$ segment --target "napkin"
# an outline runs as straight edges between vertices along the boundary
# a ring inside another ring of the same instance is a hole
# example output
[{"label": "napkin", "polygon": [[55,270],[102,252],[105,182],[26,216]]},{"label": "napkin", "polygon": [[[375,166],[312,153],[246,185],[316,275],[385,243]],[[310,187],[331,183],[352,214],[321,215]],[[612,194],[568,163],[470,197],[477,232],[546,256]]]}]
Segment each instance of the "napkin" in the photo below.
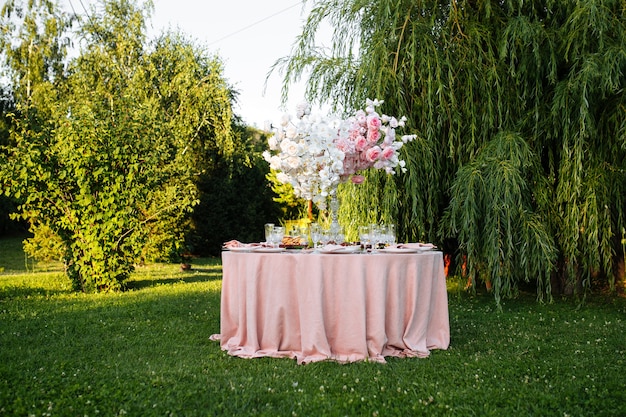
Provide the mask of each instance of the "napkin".
[{"label": "napkin", "polygon": [[237,240],[231,240],[229,241],[224,243],[223,246],[225,248],[229,248],[248,247],[262,247],[269,246],[264,243],[243,243]]},{"label": "napkin", "polygon": [[327,244],[320,248],[321,251],[324,252],[329,252],[344,251],[345,249],[345,247],[341,245],[333,244]]}]

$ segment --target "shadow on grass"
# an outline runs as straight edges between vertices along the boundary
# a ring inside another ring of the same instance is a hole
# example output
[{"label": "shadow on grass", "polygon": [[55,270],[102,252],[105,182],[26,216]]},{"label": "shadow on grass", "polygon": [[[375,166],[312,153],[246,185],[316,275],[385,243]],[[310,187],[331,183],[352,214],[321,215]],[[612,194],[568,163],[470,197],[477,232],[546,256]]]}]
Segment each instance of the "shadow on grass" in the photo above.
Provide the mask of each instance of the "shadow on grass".
[{"label": "shadow on grass", "polygon": [[153,278],[131,279],[126,284],[126,290],[139,290],[161,285],[168,285],[178,283],[197,283],[220,280],[222,276],[221,271],[217,272],[213,269],[193,269],[192,271],[179,274],[176,276],[164,278]]},{"label": "shadow on grass", "polygon": [[49,297],[58,295],[71,293],[71,290],[57,289],[53,289],[41,287],[28,287],[8,286],[6,287],[0,288],[0,301],[4,301],[14,299],[23,299],[30,298]]},{"label": "shadow on grass", "polygon": [[[0,239],[0,249],[12,248],[12,251],[0,251],[0,267],[9,266],[0,275],[0,301],[5,301],[13,299],[43,298],[72,293],[72,284],[58,263],[45,262],[32,266],[20,264],[14,260],[24,256],[18,239]],[[149,264],[137,267],[125,283],[124,291],[134,291],[175,284],[194,284],[221,281],[222,275],[221,258],[214,258],[194,258],[191,270],[183,271],[179,265],[169,264]]]},{"label": "shadow on grass", "polygon": [[183,283],[189,284],[222,280],[222,267],[220,258],[195,258],[191,270],[183,271],[175,265],[168,264],[149,266],[145,268],[137,268],[131,277],[126,283],[127,290],[139,290],[156,286]]}]

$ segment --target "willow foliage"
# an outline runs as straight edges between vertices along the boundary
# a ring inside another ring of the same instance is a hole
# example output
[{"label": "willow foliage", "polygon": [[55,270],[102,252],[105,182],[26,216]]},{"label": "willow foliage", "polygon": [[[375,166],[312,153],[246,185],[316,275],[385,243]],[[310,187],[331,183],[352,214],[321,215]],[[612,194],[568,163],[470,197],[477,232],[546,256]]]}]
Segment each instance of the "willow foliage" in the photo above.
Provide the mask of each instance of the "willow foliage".
[{"label": "willow foliage", "polygon": [[[386,180],[371,172],[366,187],[341,187],[345,204],[358,206],[342,209],[344,224],[353,225],[364,221],[368,209],[375,209],[374,217],[397,219],[402,239],[427,239],[440,242],[449,237],[457,238],[461,255],[467,255],[471,273],[493,282],[496,298],[513,295],[519,280],[536,280],[540,292],[576,290],[589,285],[591,273],[598,273],[613,285],[612,270],[617,259],[623,263],[623,253],[619,242],[625,226],[626,164],[626,106],[624,93],[626,61],[626,0],[444,0],[317,0],[290,56],[275,63],[283,71],[286,95],[290,81],[309,74],[307,94],[311,102],[329,103],[338,109],[351,110],[368,97],[386,100],[382,111],[409,117],[409,129],[420,137],[404,149],[409,173]],[[330,24],[334,31],[332,46],[325,48],[315,44],[315,35],[322,24]]]}]

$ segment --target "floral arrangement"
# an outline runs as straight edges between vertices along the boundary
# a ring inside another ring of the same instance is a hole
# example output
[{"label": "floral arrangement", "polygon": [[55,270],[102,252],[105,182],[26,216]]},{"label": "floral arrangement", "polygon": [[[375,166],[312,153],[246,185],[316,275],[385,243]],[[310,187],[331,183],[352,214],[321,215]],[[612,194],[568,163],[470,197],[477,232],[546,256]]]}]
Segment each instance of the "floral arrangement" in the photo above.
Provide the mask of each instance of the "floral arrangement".
[{"label": "floral arrangement", "polygon": [[271,169],[277,171],[277,178],[280,182],[292,184],[296,195],[307,200],[312,200],[321,210],[325,208],[327,198],[330,194],[334,193],[343,173],[343,165],[344,153],[336,147],[334,141],[337,136],[340,125],[340,121],[312,116],[308,102],[298,105],[295,119],[288,115],[284,115],[275,135],[269,138],[268,142],[270,150],[278,153],[273,154],[268,151],[264,152],[263,156],[269,163]]},{"label": "floral arrangement", "polygon": [[343,170],[340,180],[345,181],[349,178],[355,183],[361,183],[365,177],[355,174],[368,168],[383,169],[389,174],[395,174],[395,168],[399,166],[402,172],[406,172],[405,162],[399,158],[398,150],[406,143],[415,139],[416,135],[405,135],[396,141],[395,128],[405,127],[406,117],[397,118],[377,113],[375,108],[382,104],[383,100],[371,100],[367,99],[365,110],[359,110],[351,117],[344,122],[345,133],[340,134],[336,141],[336,146],[344,153]]},{"label": "floral arrangement", "polygon": [[338,184],[349,179],[355,183],[361,183],[364,178],[356,173],[369,168],[384,169],[390,174],[395,174],[398,166],[405,173],[405,162],[399,158],[398,152],[402,145],[414,139],[416,135],[405,135],[396,141],[395,128],[404,126],[406,117],[398,118],[377,114],[376,109],[383,101],[367,99],[365,110],[359,110],[351,117],[345,120],[311,116],[308,102],[298,105],[295,119],[288,115],[283,117],[275,135],[268,140],[269,150],[263,154],[271,169],[276,171],[279,182],[292,184],[296,196],[312,201],[321,209],[325,209],[328,196],[334,195]]}]

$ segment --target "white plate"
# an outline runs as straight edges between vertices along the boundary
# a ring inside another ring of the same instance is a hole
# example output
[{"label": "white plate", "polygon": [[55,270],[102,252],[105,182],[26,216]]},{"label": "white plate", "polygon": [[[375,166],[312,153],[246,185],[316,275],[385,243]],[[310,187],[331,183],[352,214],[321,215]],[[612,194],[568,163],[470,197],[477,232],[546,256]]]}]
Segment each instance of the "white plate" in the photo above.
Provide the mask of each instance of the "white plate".
[{"label": "white plate", "polygon": [[257,247],[253,249],[254,252],[267,253],[274,253],[286,251],[285,250],[284,248],[259,247]]},{"label": "white plate", "polygon": [[231,247],[229,248],[224,249],[227,250],[234,252],[251,252],[255,249],[252,247]]},{"label": "white plate", "polygon": [[360,246],[346,246],[340,249],[338,248],[327,250],[322,249],[324,248],[320,248],[320,253],[327,254],[348,254],[358,252],[361,250]]},{"label": "white plate", "polygon": [[379,252],[390,253],[418,253],[424,250],[425,249],[411,248],[383,248],[385,249],[380,249]]},{"label": "white plate", "polygon": [[425,251],[433,251],[437,249],[436,247],[432,246],[426,246],[424,247],[420,247],[418,250],[422,252]]}]

